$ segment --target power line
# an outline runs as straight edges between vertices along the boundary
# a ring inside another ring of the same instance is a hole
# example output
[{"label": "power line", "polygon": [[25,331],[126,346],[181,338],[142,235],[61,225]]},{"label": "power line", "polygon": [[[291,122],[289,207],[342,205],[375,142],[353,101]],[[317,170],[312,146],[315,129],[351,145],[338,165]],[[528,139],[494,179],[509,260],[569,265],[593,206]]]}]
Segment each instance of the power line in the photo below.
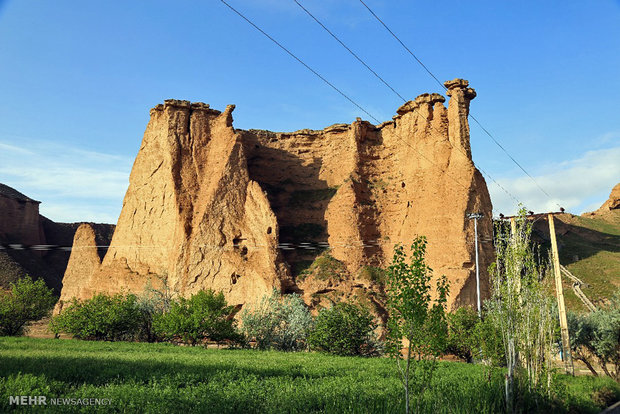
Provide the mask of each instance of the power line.
[{"label": "power line", "polygon": [[[363,60],[355,53],[342,41],[297,0],[292,0],[301,8],[318,24],[334,38],[343,47],[372,73],[393,92],[404,101],[407,101],[398,92],[379,75]],[[489,174],[480,167],[475,164],[472,159],[472,162],[481,172],[487,176],[501,189],[519,204],[521,202],[501,185]],[[425,68],[446,91],[447,89],[422,63],[412,52],[407,49]],[[441,134],[420,111],[417,113],[424,118],[434,130]],[[455,148],[462,152],[466,157],[470,157],[464,150],[457,146]],[[368,10],[381,21],[370,9]],[[394,34],[390,31],[396,39],[400,41]],[[384,25],[388,31],[389,29],[384,23]],[[403,44],[405,48],[407,47]]]},{"label": "power line", "polygon": [[[447,89],[422,61],[407,47],[404,43],[374,12],[363,0],[359,0],[366,8],[383,26],[403,47],[426,71],[445,91]],[[552,197],[540,186],[533,176],[528,173],[523,167],[499,142],[471,113],[469,117],[473,119],[480,127],[493,141],[536,185],[551,201],[553,201]],[[559,204],[555,203],[560,207]]]},{"label": "power line", "polygon": [[392,31],[374,12],[371,8],[364,3],[364,1],[360,0],[360,1],[368,10],[384,27],[403,47],[407,51],[426,71],[429,75],[433,77],[443,90],[448,90],[443,84],[424,64]]},{"label": "power line", "polygon": [[390,85],[379,75],[363,60],[356,54],[343,42],[332,32],[324,25],[308,10],[297,0],[293,1],[302,9],[338,42],[353,56],[363,65],[376,77],[384,84],[404,102],[408,101],[402,96]]},{"label": "power line", "polygon": [[[493,136],[471,113],[469,117],[475,121],[480,127],[506,154],[528,177],[532,179],[532,180],[541,191],[550,199],[552,198],[536,181],[521,165],[521,164],[516,161],[508,152]],[[555,203],[560,207],[559,204]]]},{"label": "power line", "polygon": [[[301,60],[290,51],[279,43],[272,37],[260,28],[249,19],[230,5],[224,0],[219,0],[237,14],[277,45],[285,51],[292,57],[303,65],[314,74],[342,95],[379,124],[380,121],[359,105],[350,98],[317,72]],[[422,157],[441,170],[441,168],[434,162],[417,149],[405,141],[399,138],[396,138],[400,141],[417,152]],[[460,182],[450,174],[446,173],[447,176],[467,190],[470,188]],[[424,115],[419,112],[417,113],[429,121]]]},{"label": "power line", "polygon": [[288,54],[300,63],[315,75],[357,107],[378,123],[381,123],[378,119],[373,116],[343,92],[331,83],[303,61],[272,37],[260,28],[250,20],[224,0],[219,0],[224,4],[265,36],[286,52]]}]

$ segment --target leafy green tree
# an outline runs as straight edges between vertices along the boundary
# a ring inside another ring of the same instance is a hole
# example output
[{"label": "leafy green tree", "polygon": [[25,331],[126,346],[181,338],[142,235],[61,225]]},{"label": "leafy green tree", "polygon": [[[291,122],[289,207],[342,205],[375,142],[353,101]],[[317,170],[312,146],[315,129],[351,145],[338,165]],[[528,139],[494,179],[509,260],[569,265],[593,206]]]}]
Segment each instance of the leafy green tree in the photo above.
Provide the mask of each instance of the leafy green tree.
[{"label": "leafy green tree", "polygon": [[[390,356],[396,360],[399,374],[404,389],[407,414],[410,410],[410,397],[415,398],[416,404],[415,411],[419,412],[424,394],[432,384],[432,377],[437,365],[437,360],[446,347],[448,331],[445,309],[449,287],[445,275],[438,279],[436,287],[436,299],[431,302],[431,288],[432,270],[425,263],[425,255],[427,242],[424,236],[414,238],[411,248],[410,263],[406,263],[406,255],[401,245],[395,246],[394,256],[391,264],[387,270],[387,305],[389,316],[387,327],[387,350]],[[405,356],[402,352],[403,338],[405,342]]]},{"label": "leafy green tree", "polygon": [[87,300],[82,301],[74,299],[63,309],[61,313],[53,318],[50,326],[52,331],[58,334],[62,332],[72,334],[76,339],[117,341],[122,340],[133,340],[137,339],[140,331],[142,315],[140,311],[136,295],[120,293],[113,295],[100,293]]},{"label": "leafy green tree", "polygon": [[315,321],[315,326],[309,337],[309,346],[313,349],[337,355],[350,356],[371,356],[378,355],[381,350],[374,333],[377,326],[373,316],[366,308],[350,303],[341,302],[320,311]]},{"label": "leafy green tree", "polygon": [[471,363],[478,347],[478,343],[476,333],[477,325],[481,322],[478,314],[473,308],[465,306],[459,308],[455,311],[447,315],[448,321],[448,334],[446,352],[450,353],[465,360],[466,362]]},{"label": "leafy green tree", "polygon": [[50,312],[57,300],[53,295],[52,290],[48,288],[42,279],[34,281],[28,276],[26,276],[11,284],[8,292],[4,292],[0,289],[0,336],[7,336],[22,335],[24,327],[28,322],[38,320],[45,316]]},{"label": "leafy green tree", "polygon": [[505,367],[506,363],[505,350],[503,344],[501,333],[491,318],[486,317],[486,310],[485,310],[479,322],[476,326],[474,332],[474,339],[476,353],[478,356],[493,367]]},{"label": "leafy green tree", "polygon": [[253,308],[244,310],[241,316],[242,329],[247,338],[256,343],[256,348],[263,350],[268,349],[275,349],[285,351],[294,351],[303,349],[307,347],[308,336],[313,324],[312,316],[300,296],[296,294],[282,295],[275,288],[270,295],[266,295],[261,299],[260,303]]},{"label": "leafy green tree", "polygon": [[242,339],[236,329],[236,324],[233,315],[234,307],[228,305],[222,292],[216,293],[211,289],[200,291],[189,298],[181,297],[171,302],[169,311],[156,315],[153,324],[153,330],[162,337],[169,340],[178,338],[187,343],[194,345],[201,340],[208,339],[217,342],[229,341],[238,342]]}]

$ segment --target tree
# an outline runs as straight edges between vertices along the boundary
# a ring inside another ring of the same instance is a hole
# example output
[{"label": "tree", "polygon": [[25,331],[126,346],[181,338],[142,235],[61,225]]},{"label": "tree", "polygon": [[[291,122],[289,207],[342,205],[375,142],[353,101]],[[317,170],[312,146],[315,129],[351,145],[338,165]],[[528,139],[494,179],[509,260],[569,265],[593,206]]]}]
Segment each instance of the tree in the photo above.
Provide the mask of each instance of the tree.
[{"label": "tree", "polygon": [[57,334],[63,332],[71,334],[77,339],[114,341],[125,340],[134,340],[138,338],[140,331],[142,315],[139,308],[137,297],[132,294],[119,293],[112,295],[101,293],[83,301],[72,299],[69,306],[64,308],[61,313],[53,318],[50,326],[52,331]]},{"label": "tree", "polygon": [[45,316],[50,312],[57,300],[53,295],[52,290],[48,288],[42,279],[33,281],[28,275],[11,284],[8,292],[4,292],[0,290],[0,336],[5,336],[22,335],[24,326],[28,322],[38,320]]},{"label": "tree", "polygon": [[294,351],[306,348],[308,338],[313,322],[312,317],[307,307],[299,295],[295,294],[287,295],[282,295],[274,288],[270,295],[266,295],[261,299],[260,303],[253,308],[244,310],[241,316],[242,329],[248,339],[255,341],[257,349],[275,349],[285,351]]},{"label": "tree", "polygon": [[[410,412],[410,397],[415,396],[417,413],[420,409],[420,405],[425,392],[431,385],[432,376],[436,368],[438,358],[445,349],[447,340],[447,325],[445,309],[449,287],[445,275],[438,279],[436,287],[436,299],[431,302],[431,288],[432,270],[426,264],[424,259],[427,242],[425,236],[415,238],[411,246],[410,263],[406,263],[406,255],[401,245],[396,245],[392,262],[387,271],[387,305],[389,317],[387,327],[387,350],[389,355],[396,360],[398,370],[405,394],[406,414]],[[403,339],[405,338],[406,356],[402,356]]]},{"label": "tree", "polygon": [[476,335],[476,330],[480,320],[478,314],[473,308],[465,306],[458,308],[455,312],[448,314],[448,335],[446,351],[456,356],[465,360],[466,362],[471,363],[478,347]]},{"label": "tree", "polygon": [[216,293],[210,289],[200,291],[189,298],[181,297],[171,302],[169,311],[156,315],[153,324],[153,330],[159,335],[169,340],[179,338],[185,342],[194,345],[205,338],[219,343],[228,340],[235,342],[241,341],[241,337],[236,329],[236,324],[233,315],[234,307],[228,305],[222,292]]},{"label": "tree", "polygon": [[490,267],[492,286],[492,296],[486,303],[487,312],[486,316],[489,321],[501,335],[507,369],[506,384],[506,410],[511,413],[515,408],[515,379],[524,380],[529,390],[542,387],[549,391],[551,383],[551,355],[557,323],[557,315],[554,311],[553,300],[545,292],[541,282],[545,275],[545,269],[537,260],[537,256],[530,242],[532,224],[525,218],[526,210],[522,208],[515,222],[515,232],[510,231],[502,222],[497,225],[495,234],[496,260]]},{"label": "tree", "polygon": [[159,280],[158,287],[154,287],[149,279],[144,290],[138,297],[138,307],[140,311],[142,324],[140,335],[140,340],[145,340],[149,342],[153,342],[163,338],[155,332],[153,325],[153,321],[157,319],[161,315],[169,311],[174,298],[178,296],[178,292],[172,290],[168,283],[167,274],[155,276]]},{"label": "tree", "polygon": [[333,354],[347,356],[371,356],[379,354],[380,350],[374,332],[377,325],[372,314],[365,308],[352,303],[340,302],[327,309],[322,309],[317,316],[314,327],[309,337],[310,348]]}]

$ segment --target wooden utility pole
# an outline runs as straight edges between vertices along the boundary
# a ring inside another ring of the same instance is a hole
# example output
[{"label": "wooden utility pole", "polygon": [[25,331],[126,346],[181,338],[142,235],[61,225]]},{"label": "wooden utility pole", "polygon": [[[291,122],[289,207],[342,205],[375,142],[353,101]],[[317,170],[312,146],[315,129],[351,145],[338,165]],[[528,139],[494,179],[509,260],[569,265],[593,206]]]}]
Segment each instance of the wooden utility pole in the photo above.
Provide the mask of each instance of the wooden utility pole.
[{"label": "wooden utility pole", "polygon": [[556,291],[560,322],[563,356],[566,372],[574,376],[574,369],[570,347],[570,341],[567,323],[566,313],[561,276],[561,272],[556,237],[553,214],[549,213],[548,217],[550,233],[552,249],[552,254]]}]

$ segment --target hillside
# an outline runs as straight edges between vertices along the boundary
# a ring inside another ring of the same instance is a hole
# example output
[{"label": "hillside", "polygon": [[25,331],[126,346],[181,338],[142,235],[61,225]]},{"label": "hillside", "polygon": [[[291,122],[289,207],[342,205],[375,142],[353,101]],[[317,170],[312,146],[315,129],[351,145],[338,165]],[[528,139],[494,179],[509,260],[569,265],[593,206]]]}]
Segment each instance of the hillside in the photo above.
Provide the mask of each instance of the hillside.
[{"label": "hillside", "polygon": [[[579,216],[568,214],[556,214],[556,230],[560,254],[560,263],[589,286],[582,286],[583,293],[597,306],[605,303],[620,286],[620,210],[617,202],[620,185],[616,185],[611,196],[599,210]],[[565,296],[567,308],[580,312],[588,310],[572,290],[570,279],[563,279]],[[549,232],[547,218],[537,219],[534,225],[534,239],[538,239],[543,242],[543,246],[548,248],[549,242]]]}]

